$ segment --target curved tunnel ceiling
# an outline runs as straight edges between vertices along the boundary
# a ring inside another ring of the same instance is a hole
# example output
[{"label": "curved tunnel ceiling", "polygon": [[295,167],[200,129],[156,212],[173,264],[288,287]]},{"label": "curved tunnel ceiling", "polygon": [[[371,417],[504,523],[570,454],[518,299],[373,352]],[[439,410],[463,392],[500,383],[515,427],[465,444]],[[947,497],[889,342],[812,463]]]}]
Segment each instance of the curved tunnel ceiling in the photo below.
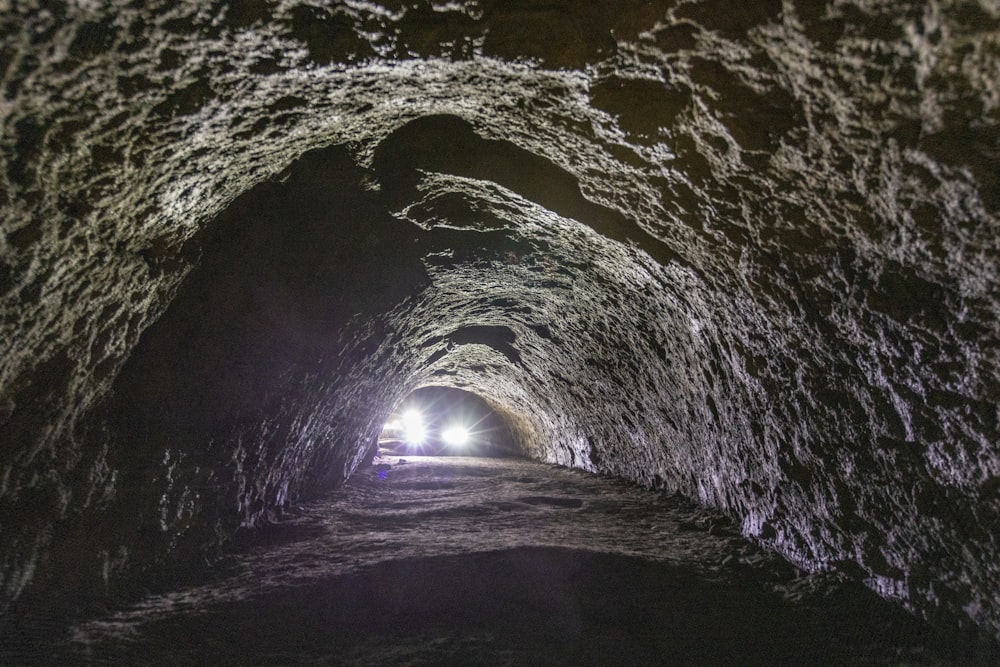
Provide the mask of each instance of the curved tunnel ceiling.
[{"label": "curved tunnel ceiling", "polygon": [[762,2],[739,8],[715,1],[624,2],[608,9],[573,3],[245,2],[96,10],[64,2],[6,13],[0,24],[4,89],[0,309],[6,351],[0,363],[2,459],[3,583],[5,607],[27,590],[57,590],[65,572],[84,571],[96,596],[167,561],[199,557],[288,503],[337,485],[364,460],[390,409],[417,386],[438,385],[473,390],[504,416],[523,454],[686,494],[739,518],[745,532],[808,568],[840,568],[927,617],[1000,633],[1000,480],[998,356],[998,62],[999,11],[987,2]]}]

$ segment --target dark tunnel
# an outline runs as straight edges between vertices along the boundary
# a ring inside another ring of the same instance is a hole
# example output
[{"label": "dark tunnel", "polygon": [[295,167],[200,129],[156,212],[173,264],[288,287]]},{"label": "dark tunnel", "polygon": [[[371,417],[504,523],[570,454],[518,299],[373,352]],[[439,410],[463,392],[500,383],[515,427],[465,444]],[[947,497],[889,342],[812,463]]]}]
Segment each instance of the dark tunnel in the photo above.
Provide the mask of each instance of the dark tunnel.
[{"label": "dark tunnel", "polygon": [[[722,2],[718,0],[630,0],[607,7],[563,1],[186,1],[167,3],[0,3],[0,341],[0,640],[42,615],[71,618],[126,603],[179,577],[195,577],[249,537],[296,515],[304,504],[342,494],[352,476],[405,467],[398,459],[430,453],[531,461],[601,476],[718,513],[740,538],[810,575],[843,577],[990,659],[1000,637],[1000,8],[987,0]],[[410,447],[391,427],[412,406],[426,408],[432,433],[423,449]],[[561,567],[574,559],[546,545],[518,545]],[[465,414],[459,447],[443,404]],[[509,562],[475,561],[491,573]]]}]

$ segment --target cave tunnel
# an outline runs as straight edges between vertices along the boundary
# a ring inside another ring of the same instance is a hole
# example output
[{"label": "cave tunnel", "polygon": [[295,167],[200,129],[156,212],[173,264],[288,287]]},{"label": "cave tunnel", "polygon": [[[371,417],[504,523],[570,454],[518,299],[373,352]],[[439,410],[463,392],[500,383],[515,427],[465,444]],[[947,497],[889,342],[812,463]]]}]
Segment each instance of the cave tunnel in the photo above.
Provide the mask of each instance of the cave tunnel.
[{"label": "cave tunnel", "polygon": [[903,611],[995,658],[1000,617],[1000,5],[986,0],[771,0],[746,4],[707,0],[627,0],[608,7],[576,2],[246,0],[210,3],[0,2],[0,227],[0,639],[41,613],[82,613],[133,599],[158,581],[209,566],[244,536],[278,523],[296,506],[340,492],[357,472],[380,465],[379,439],[396,408],[414,396],[466,392],[489,408],[503,454],[628,483],[720,514],[740,537],[807,573],[833,573],[865,587]]}]

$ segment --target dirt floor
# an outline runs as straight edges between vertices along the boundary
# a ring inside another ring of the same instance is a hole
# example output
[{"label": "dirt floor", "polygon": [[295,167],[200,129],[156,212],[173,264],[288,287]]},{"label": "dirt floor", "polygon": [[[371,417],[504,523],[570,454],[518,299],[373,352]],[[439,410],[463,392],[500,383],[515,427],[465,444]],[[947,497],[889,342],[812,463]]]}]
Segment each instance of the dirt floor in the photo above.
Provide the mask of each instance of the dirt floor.
[{"label": "dirt floor", "polygon": [[726,519],[679,499],[644,491],[626,483],[549,465],[510,459],[380,457],[331,498],[296,508],[283,522],[261,531],[222,562],[209,579],[150,596],[116,613],[80,622],[49,637],[25,636],[20,659],[54,664],[255,665],[387,665],[942,664],[988,663],[995,657],[943,641],[920,622],[861,586],[834,575],[809,575],[744,540]]}]

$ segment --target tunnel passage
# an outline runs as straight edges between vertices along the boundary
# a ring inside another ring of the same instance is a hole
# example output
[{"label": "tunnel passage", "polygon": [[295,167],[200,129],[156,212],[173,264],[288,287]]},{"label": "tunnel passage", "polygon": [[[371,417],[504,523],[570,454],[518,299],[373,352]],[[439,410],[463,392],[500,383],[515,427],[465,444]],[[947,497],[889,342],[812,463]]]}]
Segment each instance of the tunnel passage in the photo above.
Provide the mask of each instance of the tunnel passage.
[{"label": "tunnel passage", "polygon": [[997,199],[997,11],[986,2],[768,2],[729,12],[713,0],[627,1],[610,10],[582,3],[301,3],[171,3],[111,8],[19,5],[1,16],[0,320],[5,348],[0,358],[0,608],[31,596],[99,601],[174,562],[201,563],[243,527],[265,522],[295,500],[333,489],[363,461],[393,407],[419,386],[433,385],[473,391],[503,413],[518,451],[531,458],[604,473],[689,497],[730,514],[745,534],[809,570],[841,570],[929,619],[999,635],[1000,485]]},{"label": "tunnel passage", "polygon": [[[600,345],[610,345],[614,331],[585,332],[585,321],[602,289],[626,281],[604,305],[624,311],[617,294],[627,292],[630,277],[600,263],[612,240],[490,181],[475,181],[458,206],[452,201],[442,215],[435,189],[404,211],[393,211],[391,197],[417,170],[375,171],[378,189],[343,146],[308,152],[278,177],[241,196],[195,240],[202,256],[160,319],[146,331],[114,383],[100,425],[89,436],[110,445],[107,464],[117,472],[116,496],[123,510],[83,518],[64,528],[76,549],[64,549],[50,567],[53,573],[69,570],[95,532],[114,534],[115,551],[134,561],[167,566],[196,554],[210,559],[231,531],[265,522],[290,501],[340,484],[371,452],[368,447],[395,403],[475,391],[477,411],[490,402],[489,418],[499,437],[480,453],[515,453],[593,468],[599,457],[581,431],[581,404],[596,395],[585,386],[569,398],[549,390],[545,376],[550,356],[589,350],[591,356],[562,367],[593,384],[606,363],[640,369],[643,362],[621,352],[601,362]],[[531,157],[522,151],[491,176],[517,173]],[[440,143],[454,128],[432,126],[424,139]],[[482,227],[492,225],[500,242],[483,242]],[[640,328],[642,311],[630,314]],[[493,287],[483,286],[488,275],[495,276]]]}]

